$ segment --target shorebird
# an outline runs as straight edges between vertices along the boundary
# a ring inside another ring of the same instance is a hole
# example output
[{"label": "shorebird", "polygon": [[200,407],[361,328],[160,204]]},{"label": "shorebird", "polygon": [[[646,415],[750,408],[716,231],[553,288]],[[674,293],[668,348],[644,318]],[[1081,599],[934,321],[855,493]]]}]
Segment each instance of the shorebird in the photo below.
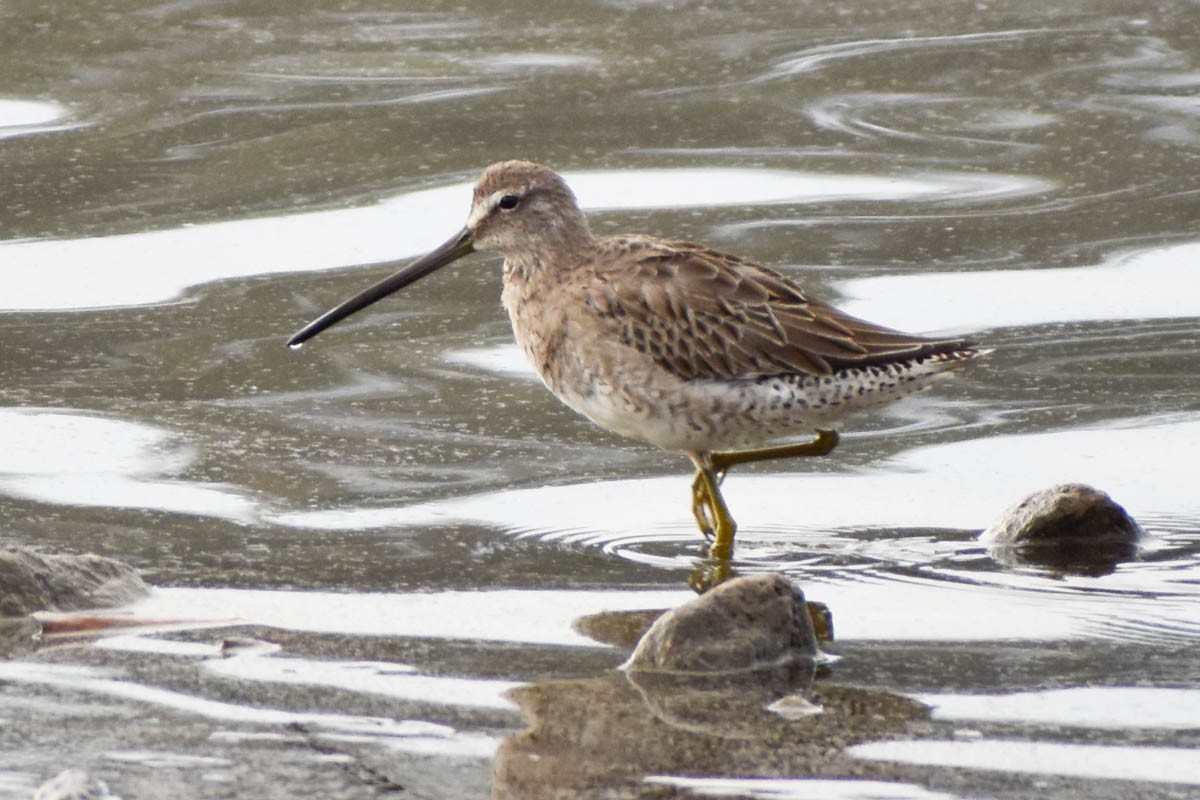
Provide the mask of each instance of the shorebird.
[{"label": "shorebird", "polygon": [[736,525],[719,488],[727,470],[734,465],[764,460],[828,454],[838,443],[837,425],[851,413],[884,405],[920,390],[986,352],[964,338],[934,338],[905,333],[859,319],[818,300],[776,271],[703,245],[642,235],[595,236],[564,179],[548,167],[525,161],[505,161],[488,166],[476,186],[466,226],[449,241],[309,323],[288,341],[294,348],[339,321],[474,251],[497,252],[504,256],[502,299],[517,341],[547,387],[568,406],[606,429],[689,457],[693,463],[692,514],[709,543],[708,556],[726,564],[732,556]]}]

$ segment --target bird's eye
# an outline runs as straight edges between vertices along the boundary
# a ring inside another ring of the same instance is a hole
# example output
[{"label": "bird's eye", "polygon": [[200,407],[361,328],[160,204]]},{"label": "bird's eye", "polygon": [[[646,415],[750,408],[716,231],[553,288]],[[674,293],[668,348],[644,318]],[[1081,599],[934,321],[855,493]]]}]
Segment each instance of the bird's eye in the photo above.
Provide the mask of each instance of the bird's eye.
[{"label": "bird's eye", "polygon": [[500,209],[505,210],[513,210],[519,203],[520,199],[517,195],[507,194],[500,198],[497,204]]}]

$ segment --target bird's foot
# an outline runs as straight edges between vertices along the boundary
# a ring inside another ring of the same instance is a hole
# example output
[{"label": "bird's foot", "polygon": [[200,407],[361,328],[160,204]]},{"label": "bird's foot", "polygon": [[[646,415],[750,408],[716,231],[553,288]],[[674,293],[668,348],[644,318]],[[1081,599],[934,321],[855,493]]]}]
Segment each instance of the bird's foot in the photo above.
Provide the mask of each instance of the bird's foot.
[{"label": "bird's foot", "polygon": [[716,527],[711,516],[711,502],[702,473],[697,471],[692,487],[692,512],[701,532],[708,541],[712,541]]},{"label": "bird's foot", "polygon": [[711,559],[728,561],[732,557],[734,536],[736,532],[736,524],[730,514],[718,487],[718,482],[712,470],[708,468],[698,468],[694,479],[692,490],[693,502],[692,506],[693,514],[701,531],[709,543],[708,555]]}]

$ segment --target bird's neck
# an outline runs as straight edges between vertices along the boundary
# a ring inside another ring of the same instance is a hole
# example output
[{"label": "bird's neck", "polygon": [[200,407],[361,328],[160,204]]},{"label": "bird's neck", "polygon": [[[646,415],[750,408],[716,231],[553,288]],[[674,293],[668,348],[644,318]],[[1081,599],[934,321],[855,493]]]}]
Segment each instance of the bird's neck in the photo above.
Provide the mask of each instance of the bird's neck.
[{"label": "bird's neck", "polygon": [[569,273],[575,264],[588,263],[599,245],[581,216],[578,221],[558,220],[559,224],[549,225],[541,229],[536,237],[524,239],[519,249],[505,253],[504,269],[506,281],[534,285]]}]

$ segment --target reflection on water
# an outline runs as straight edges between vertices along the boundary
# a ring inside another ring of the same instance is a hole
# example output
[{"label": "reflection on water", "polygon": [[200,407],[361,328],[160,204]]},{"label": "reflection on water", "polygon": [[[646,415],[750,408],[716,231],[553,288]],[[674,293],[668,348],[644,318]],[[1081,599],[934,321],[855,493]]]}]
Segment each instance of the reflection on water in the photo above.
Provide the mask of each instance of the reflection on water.
[{"label": "reflection on water", "polygon": [[[1195,153],[1200,140],[1196,9],[1187,3],[825,4],[477,3],[412,11],[331,3],[50,3],[0,10],[0,521],[6,538],[132,560],[160,589],[133,615],[179,626],[94,646],[64,638],[0,669],[0,798],[25,797],[71,755],[124,796],[204,796],[236,785],[239,796],[373,796],[380,773],[418,797],[487,797],[489,753],[521,723],[499,693],[517,682],[587,681],[623,659],[571,627],[585,613],[676,606],[700,543],[687,511],[686,464],[595,430],[555,405],[511,351],[493,262],[466,263],[363,316],[318,347],[288,353],[285,335],[364,281],[359,271],[423,251],[463,223],[472,179],[497,158],[529,157],[564,170],[600,233],[633,230],[706,242],[776,267],[857,314],[908,329],[962,331],[997,349],[986,365],[896,409],[852,422],[840,450],[822,462],[735,470],[724,486],[742,522],[739,570],[782,569],[834,610],[842,655],[831,675],[940,702],[924,742],[869,743],[838,777],[875,770],[881,781],[772,781],[673,774],[665,761],[651,791],[742,796],[1169,796],[1195,777],[1194,700],[1200,517],[1193,477],[1198,428]],[[1151,534],[1137,559],[1096,578],[998,564],[974,536],[1027,491],[1080,480],[1111,493]],[[625,679],[594,690],[629,702],[630,725],[605,728],[618,746],[639,750],[629,731],[673,733]],[[234,619],[278,650],[225,649],[208,627]],[[577,732],[564,730],[550,761],[574,776]]]},{"label": "reflection on water", "polygon": [[[827,685],[809,689],[810,672],[806,669],[797,674],[781,670],[705,677],[614,673],[583,680],[538,683],[512,693],[529,719],[529,728],[504,740],[495,758],[493,796],[497,798],[624,797],[655,797],[655,790],[642,788],[647,775],[805,775],[844,774],[849,767],[840,749],[847,743],[895,735],[913,721],[925,718],[925,709],[919,703],[883,692]],[[767,709],[772,702],[791,694],[812,697],[815,713],[786,717]]]}]

